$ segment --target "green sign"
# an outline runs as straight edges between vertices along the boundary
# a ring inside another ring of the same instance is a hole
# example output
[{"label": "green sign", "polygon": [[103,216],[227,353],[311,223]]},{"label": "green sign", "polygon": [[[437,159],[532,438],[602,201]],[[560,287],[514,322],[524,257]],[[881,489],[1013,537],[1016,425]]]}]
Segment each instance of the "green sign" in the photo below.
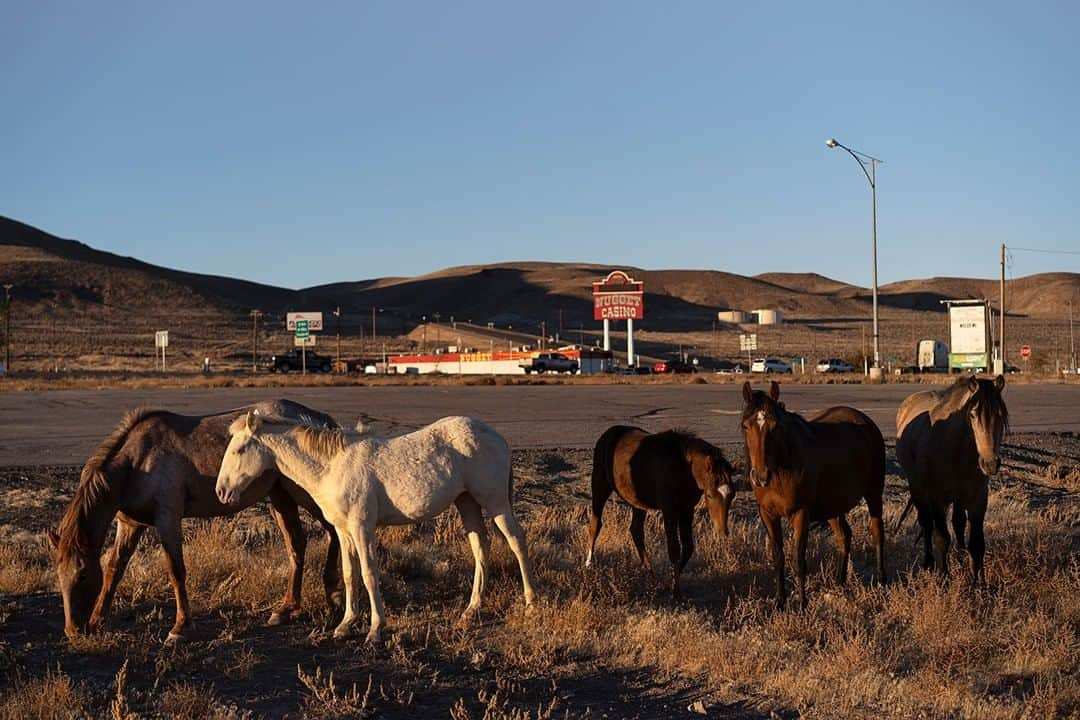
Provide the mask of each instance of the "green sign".
[{"label": "green sign", "polygon": [[988,355],[985,353],[949,353],[949,365],[950,369],[985,369],[989,367],[988,362]]},{"label": "green sign", "polygon": [[309,325],[307,320],[297,320],[295,324],[295,337],[300,338],[304,338],[309,336]]}]

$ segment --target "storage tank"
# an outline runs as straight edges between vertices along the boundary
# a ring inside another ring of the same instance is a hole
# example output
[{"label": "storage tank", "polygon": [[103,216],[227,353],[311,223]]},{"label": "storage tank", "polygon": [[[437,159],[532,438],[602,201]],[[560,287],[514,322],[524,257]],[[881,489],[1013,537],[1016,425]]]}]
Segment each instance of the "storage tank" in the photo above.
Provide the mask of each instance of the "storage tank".
[{"label": "storage tank", "polygon": [[783,323],[781,311],[770,309],[758,309],[753,311],[759,325],[779,325]]},{"label": "storage tank", "polygon": [[739,310],[718,311],[718,320],[721,322],[736,324],[742,324],[751,322],[751,318],[750,313]]}]

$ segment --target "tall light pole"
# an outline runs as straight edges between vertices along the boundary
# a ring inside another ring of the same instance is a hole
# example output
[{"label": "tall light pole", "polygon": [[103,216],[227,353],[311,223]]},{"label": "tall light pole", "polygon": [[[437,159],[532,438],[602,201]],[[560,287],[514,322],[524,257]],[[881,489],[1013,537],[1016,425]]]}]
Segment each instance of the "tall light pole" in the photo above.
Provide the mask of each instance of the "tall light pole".
[{"label": "tall light pole", "polygon": [[253,373],[257,373],[258,369],[257,362],[257,329],[258,319],[262,316],[263,312],[258,309],[252,309],[249,313],[253,320],[252,343],[252,351]]},{"label": "tall light pole", "polygon": [[5,330],[4,334],[5,340],[5,373],[11,373],[10,356],[10,309],[11,297],[10,292],[13,284],[4,284],[5,296],[4,312],[5,318]]},{"label": "tall light pole", "polygon": [[881,364],[878,321],[878,288],[877,265],[876,216],[876,164],[884,161],[850,148],[840,143],[833,138],[828,138],[825,143],[830,149],[841,148],[846,151],[858,162],[870,185],[872,198],[872,251],[873,273],[872,298],[873,302],[873,343],[874,365],[879,380]]}]

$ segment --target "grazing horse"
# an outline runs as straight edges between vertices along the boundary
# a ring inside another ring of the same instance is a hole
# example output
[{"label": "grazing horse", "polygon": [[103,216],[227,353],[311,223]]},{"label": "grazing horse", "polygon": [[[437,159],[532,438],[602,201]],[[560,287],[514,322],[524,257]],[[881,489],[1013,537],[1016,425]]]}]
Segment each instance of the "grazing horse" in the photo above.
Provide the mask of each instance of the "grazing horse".
[{"label": "grazing horse", "polygon": [[644,541],[644,524],[647,510],[661,510],[672,572],[672,591],[676,598],[680,597],[678,578],[694,552],[692,528],[695,507],[703,494],[715,529],[719,535],[727,535],[727,515],[735,490],[732,480],[734,469],[718,448],[688,432],[675,430],[650,435],[639,427],[613,426],[603,433],[595,445],[592,472],[592,502],[589,526],[589,547],[585,565],[591,567],[597,537],[601,529],[603,508],[613,491],[632,506],[631,537],[642,564],[652,572]]},{"label": "grazing horse", "polygon": [[[284,597],[271,615],[268,624],[275,625],[290,617],[299,608],[306,538],[296,507],[303,507],[327,529],[330,539],[323,576],[328,604],[334,606],[338,580],[338,542],[315,503],[306,493],[276,471],[263,474],[238,503],[227,507],[215,498],[214,484],[229,437],[227,430],[233,419],[250,410],[292,417],[297,420],[336,428],[333,418],[288,400],[277,400],[215,415],[185,416],[159,410],[142,409],[130,412],[85,463],[78,486],[57,530],[48,531],[65,611],[65,632],[70,638],[84,631],[97,629],[107,615],[117,587],[145,528],[155,527],[164,550],[176,603],[176,619],[166,641],[171,644],[181,637],[190,620],[182,545],[181,519],[185,517],[209,517],[233,514],[269,495],[273,514],[284,537],[291,573]],[[114,516],[118,520],[115,542],[102,574],[101,551]]]},{"label": "grazing horse", "polygon": [[471,599],[463,615],[467,616],[479,608],[485,583],[488,545],[482,509],[490,514],[519,562],[526,604],[531,605],[534,596],[524,534],[513,513],[510,450],[504,438],[484,422],[468,417],[446,417],[417,431],[395,437],[381,437],[296,425],[293,421],[248,414],[236,419],[229,429],[231,438],[220,468],[216,489],[221,502],[230,503],[244,494],[252,480],[275,466],[307,491],[336,530],[341,545],[346,596],[345,615],[333,633],[338,638],[349,632],[358,614],[359,574],[366,588],[371,606],[371,622],[367,642],[378,641],[385,615],[378,579],[375,530],[377,526],[412,524],[436,516],[454,504],[459,512],[476,561]]},{"label": "grazing horse", "polygon": [[779,384],[773,381],[769,393],[752,390],[749,381],[743,385],[744,408],[741,423],[748,457],[750,480],[770,542],[774,561],[777,605],[782,608],[785,600],[783,541],[780,519],[786,517],[792,526],[796,550],[798,588],[801,607],[805,609],[806,543],[810,523],[827,521],[832,528],[839,552],[837,583],[845,584],[852,532],[845,516],[861,499],[865,499],[869,513],[871,533],[876,555],[876,572],[879,582],[886,582],[884,551],[883,498],[885,475],[885,447],[881,432],[869,417],[853,408],[841,406],[830,408],[808,420],[788,410],[779,401]]},{"label": "grazing horse", "polygon": [[960,378],[944,392],[920,392],[907,397],[897,411],[897,457],[908,480],[911,496],[905,514],[912,504],[916,507],[924,541],[924,567],[947,571],[947,553],[950,541],[946,520],[947,507],[953,503],[953,524],[958,547],[964,548],[965,520],[970,520],[970,541],[968,545],[974,577],[982,581],[985,546],[983,527],[988,495],[988,477],[999,471],[1002,437],[1008,426],[1008,411],[1001,395],[1006,380],[1000,374],[993,381],[969,376]]}]

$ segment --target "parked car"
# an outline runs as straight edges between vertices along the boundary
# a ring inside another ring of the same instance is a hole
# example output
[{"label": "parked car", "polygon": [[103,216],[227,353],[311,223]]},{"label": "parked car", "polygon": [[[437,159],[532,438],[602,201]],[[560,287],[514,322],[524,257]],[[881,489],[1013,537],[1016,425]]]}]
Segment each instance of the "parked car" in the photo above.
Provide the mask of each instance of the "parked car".
[{"label": "parked car", "polygon": [[838,358],[821,359],[815,368],[818,373],[849,373],[855,371],[855,367],[843,360]]},{"label": "parked car", "polygon": [[310,350],[306,350],[306,359],[302,357],[300,349],[292,349],[282,354],[272,355],[266,365],[270,372],[280,372],[286,374],[293,370],[300,370],[304,368],[306,363],[306,369],[313,372],[318,371],[326,373],[332,372],[332,359]]},{"label": "parked car", "polygon": [[754,360],[751,367],[751,372],[758,373],[769,373],[792,374],[792,367],[784,361],[777,358],[760,358]]},{"label": "parked car", "polygon": [[716,363],[715,372],[722,374],[743,374],[749,372],[749,367],[744,363],[738,363],[721,360]]},{"label": "parked car", "polygon": [[673,373],[679,374],[696,373],[697,369],[695,365],[678,358],[655,362],[652,368],[652,372],[656,374]]},{"label": "parked car", "polygon": [[578,362],[559,353],[551,352],[545,352],[518,364],[527,375],[533,372],[542,374],[548,371],[574,374],[578,372],[579,366]]}]

